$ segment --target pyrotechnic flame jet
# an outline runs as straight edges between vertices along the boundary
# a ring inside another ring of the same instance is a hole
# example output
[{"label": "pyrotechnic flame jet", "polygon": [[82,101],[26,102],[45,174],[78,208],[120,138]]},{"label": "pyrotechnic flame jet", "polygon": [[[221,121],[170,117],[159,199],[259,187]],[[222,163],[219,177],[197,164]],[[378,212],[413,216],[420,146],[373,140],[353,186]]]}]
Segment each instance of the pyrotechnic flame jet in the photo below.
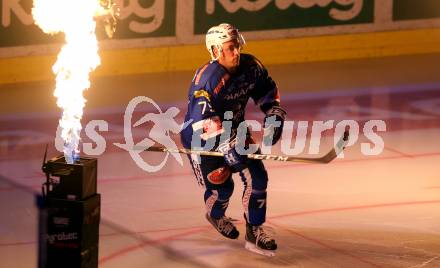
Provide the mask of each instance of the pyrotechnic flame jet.
[{"label": "pyrotechnic flame jet", "polygon": [[91,0],[34,0],[34,5],[32,10],[32,14],[35,22],[45,33],[49,34],[64,33],[65,37],[65,43],[61,49],[56,62],[52,68],[53,72],[56,76],[56,88],[53,95],[57,98],[57,104],[63,111],[59,124],[62,130],[61,135],[64,142],[64,155],[67,163],[71,164],[79,158],[79,150],[80,132],[82,128],[81,121],[84,106],[86,101],[83,96],[83,91],[90,87],[89,74],[100,65],[100,58],[98,52],[98,43],[95,32],[96,26],[95,17],[105,17],[106,22],[110,16],[115,18],[114,6],[111,1]]}]

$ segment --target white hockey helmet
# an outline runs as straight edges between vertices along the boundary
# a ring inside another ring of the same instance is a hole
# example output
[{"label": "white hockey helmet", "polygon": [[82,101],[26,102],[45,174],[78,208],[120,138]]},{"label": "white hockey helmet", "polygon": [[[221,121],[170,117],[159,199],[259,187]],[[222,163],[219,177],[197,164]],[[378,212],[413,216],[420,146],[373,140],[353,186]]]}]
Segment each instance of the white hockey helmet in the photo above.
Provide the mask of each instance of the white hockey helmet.
[{"label": "white hockey helmet", "polygon": [[209,29],[206,35],[205,43],[208,50],[211,56],[211,59],[214,61],[218,59],[218,57],[215,57],[213,49],[216,48],[220,54],[222,51],[222,44],[231,40],[237,39],[241,49],[244,46],[245,42],[244,38],[239,32],[237,28],[230,24],[226,23],[222,23],[217,26],[214,26]]}]

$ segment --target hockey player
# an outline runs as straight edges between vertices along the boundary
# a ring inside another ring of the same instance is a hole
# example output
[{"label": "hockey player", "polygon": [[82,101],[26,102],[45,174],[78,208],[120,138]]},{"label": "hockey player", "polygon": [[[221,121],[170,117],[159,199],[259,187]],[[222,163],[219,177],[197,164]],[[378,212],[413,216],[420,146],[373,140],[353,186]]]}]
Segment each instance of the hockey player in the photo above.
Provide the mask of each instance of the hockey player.
[{"label": "hockey player", "polygon": [[245,154],[240,153],[239,147],[248,148],[253,142],[249,133],[245,131],[245,137],[240,137],[238,128],[245,119],[245,107],[250,97],[257,104],[265,115],[264,126],[273,135],[265,135],[264,140],[265,144],[272,145],[278,141],[281,135],[286,112],[280,106],[280,101],[277,86],[261,63],[253,55],[240,53],[245,42],[242,36],[236,28],[229,24],[224,23],[209,29],[206,35],[206,46],[211,56],[211,60],[197,70],[190,86],[188,97],[188,109],[185,121],[192,120],[192,124],[181,132],[182,143],[185,148],[218,150],[224,154],[224,158],[192,155],[190,159],[192,167],[199,184],[205,187],[204,199],[207,211],[206,216],[207,220],[224,236],[231,239],[236,239],[240,234],[231,219],[224,215],[235,185],[232,179],[232,173],[238,173],[244,185],[242,200],[244,208],[244,215],[246,222],[246,249],[265,255],[272,256],[277,248],[275,240],[264,230],[263,225],[265,221],[268,176],[262,161],[248,159]]}]

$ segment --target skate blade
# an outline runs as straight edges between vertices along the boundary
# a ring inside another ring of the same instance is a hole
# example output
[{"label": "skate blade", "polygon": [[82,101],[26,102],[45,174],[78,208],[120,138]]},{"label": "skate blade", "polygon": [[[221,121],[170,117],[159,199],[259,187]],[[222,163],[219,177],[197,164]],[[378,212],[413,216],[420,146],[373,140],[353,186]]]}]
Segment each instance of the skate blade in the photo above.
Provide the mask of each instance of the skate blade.
[{"label": "skate blade", "polygon": [[248,250],[255,253],[266,256],[271,257],[275,256],[275,251],[271,250],[266,250],[259,248],[254,244],[249,242],[246,242],[245,247]]}]

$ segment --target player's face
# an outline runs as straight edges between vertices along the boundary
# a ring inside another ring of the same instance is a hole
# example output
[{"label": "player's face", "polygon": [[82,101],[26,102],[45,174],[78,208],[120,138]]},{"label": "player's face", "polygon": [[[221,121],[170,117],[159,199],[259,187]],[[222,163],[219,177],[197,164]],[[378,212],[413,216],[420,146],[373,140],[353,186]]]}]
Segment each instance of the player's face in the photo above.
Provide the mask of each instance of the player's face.
[{"label": "player's face", "polygon": [[220,56],[218,60],[220,64],[224,66],[229,72],[234,73],[239,65],[240,59],[240,45],[238,41],[239,40],[232,40],[227,42],[223,43],[222,48],[223,52]]}]

